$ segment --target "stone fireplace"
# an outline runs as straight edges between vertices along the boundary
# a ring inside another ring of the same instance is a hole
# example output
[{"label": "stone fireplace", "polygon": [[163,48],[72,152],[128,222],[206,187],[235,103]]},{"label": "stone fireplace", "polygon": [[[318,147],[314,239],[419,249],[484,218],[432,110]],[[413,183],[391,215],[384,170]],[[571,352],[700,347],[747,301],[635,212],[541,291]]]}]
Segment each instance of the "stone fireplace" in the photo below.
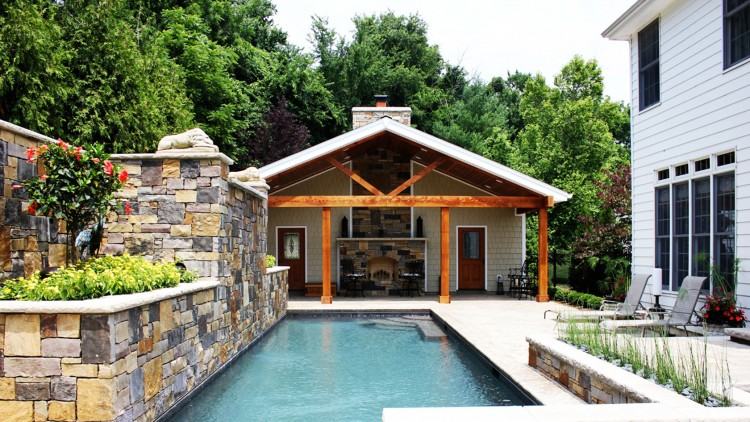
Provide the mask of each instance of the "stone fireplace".
[{"label": "stone fireplace", "polygon": [[[422,238],[338,238],[337,241],[340,263],[346,260],[350,260],[352,264],[346,264],[349,270],[361,275],[366,283],[370,286],[371,294],[377,291],[387,294],[392,290],[396,290],[401,288],[402,275],[410,272],[410,267],[413,263],[424,262],[426,251],[426,239]],[[342,282],[345,274],[344,265],[340,264],[339,273]]]}]

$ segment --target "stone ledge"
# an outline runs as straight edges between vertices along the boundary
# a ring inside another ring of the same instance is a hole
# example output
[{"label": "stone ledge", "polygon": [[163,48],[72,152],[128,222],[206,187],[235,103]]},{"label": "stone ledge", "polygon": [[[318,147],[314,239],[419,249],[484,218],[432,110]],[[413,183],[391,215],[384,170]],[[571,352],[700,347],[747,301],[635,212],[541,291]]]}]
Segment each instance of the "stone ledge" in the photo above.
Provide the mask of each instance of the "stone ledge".
[{"label": "stone ledge", "polygon": [[230,187],[231,186],[237,188],[246,192],[254,196],[264,200],[268,200],[268,195],[255,188],[251,186],[247,183],[235,181],[230,179],[228,183]]},{"label": "stone ledge", "polygon": [[183,283],[175,287],[159,289],[151,291],[124,295],[106,296],[94,299],[69,301],[0,301],[0,314],[12,314],[16,313],[39,314],[109,314],[125,310],[195,292],[214,288],[222,284],[217,279],[190,283]]},{"label": "stone ledge", "polygon": [[271,274],[275,273],[289,270],[291,268],[288,266],[278,266],[277,264],[277,266],[266,268],[265,273],[267,274]]},{"label": "stone ledge", "polygon": [[629,372],[617,366],[582,351],[551,336],[529,336],[526,338],[529,346],[550,354],[573,367],[580,369],[588,374],[592,378],[596,377],[608,385],[628,396],[637,398],[647,403],[666,403],[689,408],[704,408],[701,405],[672,391],[666,389],[651,381]]},{"label": "stone ledge", "polygon": [[46,136],[30,130],[0,119],[0,128],[20,135],[29,138],[44,142],[56,142],[56,140],[52,138]]},{"label": "stone ledge", "polygon": [[184,159],[209,160],[216,159],[220,160],[228,165],[233,165],[233,160],[224,154],[219,152],[190,150],[186,148],[184,151],[167,150],[156,153],[144,153],[122,154],[113,154],[109,157],[113,160],[121,161],[136,160],[149,160],[172,159]]},{"label": "stone ledge", "polygon": [[739,407],[713,408],[703,407],[684,407],[677,405],[667,405],[656,403],[637,404],[562,405],[528,406],[461,407],[447,408],[384,408],[382,414],[382,422],[395,422],[423,420],[438,421],[462,421],[469,420],[474,422],[495,421],[535,422],[542,421],[570,422],[574,421],[585,422],[607,421],[612,422],[646,422],[659,421],[663,422],[692,421],[718,422],[731,421],[746,421],[748,417],[747,408]]}]

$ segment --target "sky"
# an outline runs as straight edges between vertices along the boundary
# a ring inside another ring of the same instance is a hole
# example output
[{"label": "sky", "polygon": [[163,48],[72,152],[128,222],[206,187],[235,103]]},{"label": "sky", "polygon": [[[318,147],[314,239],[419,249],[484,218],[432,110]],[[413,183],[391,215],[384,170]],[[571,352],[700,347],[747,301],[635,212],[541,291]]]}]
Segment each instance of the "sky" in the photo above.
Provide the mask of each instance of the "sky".
[{"label": "sky", "polygon": [[607,40],[600,36],[603,31],[636,0],[451,0],[275,0],[277,11],[274,21],[287,33],[290,42],[311,52],[309,39],[312,15],[316,15],[327,18],[329,23],[337,32],[350,38],[354,29],[352,18],[357,15],[374,14],[389,11],[399,14],[419,14],[428,25],[428,36],[430,43],[438,45],[442,55],[449,63],[462,65],[470,75],[488,81],[494,76],[503,76],[516,70],[533,73],[541,73],[550,83],[565,63],[577,54],[587,59],[597,59],[603,71],[605,91],[613,100],[629,102],[630,83],[627,42]]}]

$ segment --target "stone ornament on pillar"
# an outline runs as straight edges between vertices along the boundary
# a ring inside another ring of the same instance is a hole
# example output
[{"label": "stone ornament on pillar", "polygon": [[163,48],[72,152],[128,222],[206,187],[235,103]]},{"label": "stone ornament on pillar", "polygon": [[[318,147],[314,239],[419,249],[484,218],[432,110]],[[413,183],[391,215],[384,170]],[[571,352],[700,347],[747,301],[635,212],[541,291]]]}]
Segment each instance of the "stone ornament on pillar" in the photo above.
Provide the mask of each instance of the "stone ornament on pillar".
[{"label": "stone ornament on pillar", "polygon": [[164,152],[184,151],[186,149],[213,152],[218,152],[219,148],[215,145],[212,140],[204,131],[199,128],[194,128],[179,134],[165,136],[159,141],[157,149],[157,154]]},{"label": "stone ornament on pillar", "polygon": [[249,167],[244,170],[236,172],[229,172],[229,180],[238,184],[255,189],[267,194],[270,189],[270,187],[263,178],[262,178],[258,169],[254,167]]}]

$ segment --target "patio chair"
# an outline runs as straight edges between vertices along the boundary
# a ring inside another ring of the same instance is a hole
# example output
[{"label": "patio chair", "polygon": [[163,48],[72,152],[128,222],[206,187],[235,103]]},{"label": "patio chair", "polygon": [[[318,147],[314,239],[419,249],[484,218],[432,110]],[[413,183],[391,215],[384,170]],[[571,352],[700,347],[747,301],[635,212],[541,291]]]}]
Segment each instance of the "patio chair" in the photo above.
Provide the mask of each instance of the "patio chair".
[{"label": "patio chair", "polygon": [[510,268],[507,276],[509,280],[509,284],[508,295],[512,297],[516,294],[519,300],[523,294],[527,294],[531,280],[530,280],[528,272],[529,260],[527,259],[522,264],[521,268]]},{"label": "patio chair", "polygon": [[651,274],[634,274],[628,290],[625,299],[622,303],[614,301],[605,300],[599,310],[574,312],[568,313],[555,310],[547,310],[543,313],[546,320],[547,313],[555,313],[557,321],[564,321],[575,320],[579,321],[588,320],[613,319],[631,319],[635,317],[639,308],[645,310],[641,302],[641,298],[649,279],[651,278]]},{"label": "patio chair", "polygon": [[687,325],[696,325],[692,322],[693,316],[698,316],[695,309],[702,290],[701,289],[706,277],[686,276],[683,281],[677,295],[676,301],[671,311],[652,313],[652,319],[638,320],[607,320],[600,323],[601,327],[615,332],[620,329],[636,328],[640,328],[642,336],[645,335],[645,331],[650,328],[657,328],[668,330],[672,327],[682,327],[687,331]]}]

